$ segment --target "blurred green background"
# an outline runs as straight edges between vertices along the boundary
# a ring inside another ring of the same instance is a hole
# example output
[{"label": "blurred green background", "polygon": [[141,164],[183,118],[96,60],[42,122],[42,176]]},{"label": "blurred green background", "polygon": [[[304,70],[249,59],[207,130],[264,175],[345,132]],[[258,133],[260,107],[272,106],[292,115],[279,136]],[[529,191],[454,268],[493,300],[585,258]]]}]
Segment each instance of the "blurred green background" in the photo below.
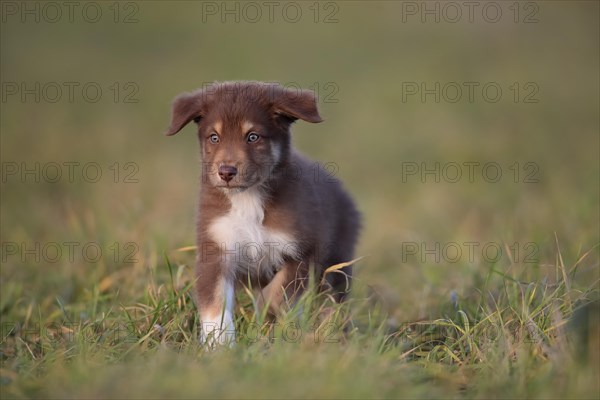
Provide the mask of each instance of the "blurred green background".
[{"label": "blurred green background", "polygon": [[[69,16],[65,5],[59,2],[62,17],[42,2],[3,2],[0,46],[2,91],[0,127],[3,170],[0,235],[3,245],[1,276],[3,319],[18,318],[31,302],[44,314],[54,313],[56,297],[66,304],[78,298],[92,282],[112,276],[105,289],[126,302],[147,286],[145,279],[167,253],[178,263],[193,264],[193,255],[175,249],[195,244],[195,205],[199,172],[197,141],[191,126],[173,138],[161,135],[168,124],[171,100],[178,94],[217,80],[261,80],[317,90],[323,123],[314,126],[300,121],[293,127],[294,145],[320,163],[332,162],[364,214],[364,228],[356,255],[365,257],[356,270],[361,284],[383,292],[391,314],[402,320],[428,317],[453,292],[466,299],[476,279],[487,274],[487,261],[480,250],[487,242],[499,245],[504,251],[497,264],[524,279],[555,279],[558,247],[569,265],[600,242],[599,229],[599,3],[587,1],[495,2],[477,2],[471,18],[464,2],[404,2],[382,1],[314,2],[276,2],[272,16],[264,3],[149,1],[144,2],[97,2],[83,13],[84,1]],[[58,263],[7,252],[8,242],[31,246],[56,242],[99,243],[105,254],[98,262],[86,262],[76,250],[74,263],[62,257]],[[487,182],[479,167],[469,182],[466,166],[458,183],[419,174],[402,177],[408,165],[431,168],[464,162],[497,163],[503,173],[498,182]],[[19,176],[22,164],[30,168],[55,162],[99,163],[103,175],[97,183],[86,182],[76,168],[73,182],[68,182],[66,166],[58,183]],[[478,242],[472,261],[465,253],[455,262],[444,256],[406,255],[406,243],[430,246]],[[580,266],[578,281],[598,287],[598,248]],[[483,89],[486,84],[503,90],[497,102],[492,102]],[[136,263],[124,260],[125,244],[135,242]],[[432,93],[421,97],[421,84],[432,90],[439,84],[439,102]],[[97,86],[103,91],[97,102],[86,100],[85,84],[93,98]],[[114,260],[108,247],[116,241],[122,253]],[[22,91],[39,83],[39,99]],[[474,98],[470,101],[465,82],[475,82]],[[516,245],[520,253],[511,260],[506,247]],[[74,82],[74,99],[69,99],[65,82]],[[524,260],[534,243],[536,263]],[[456,85],[463,89],[462,96],[454,103]],[[64,90],[57,100],[54,90],[57,84]],[[533,171],[536,182],[526,182],[527,174]],[[14,164],[20,168],[17,174],[8,173]],[[138,182],[125,182],[128,173]],[[405,90],[418,87],[414,96]]]},{"label": "blurred green background", "polygon": [[[514,5],[501,3],[502,17],[494,24],[492,10],[477,6],[470,23],[467,7],[461,6],[462,17],[454,24],[455,12],[442,3],[410,3],[417,11],[400,2],[356,2],[279,4],[270,17],[267,6],[260,7],[262,17],[254,24],[255,12],[244,3],[156,2],[96,4],[102,17],[94,24],[96,8],[75,7],[71,23],[64,5],[60,21],[51,24],[53,10],[38,3],[37,14],[7,13],[2,26],[2,77],[4,96],[1,121],[2,161],[43,167],[49,162],[81,162],[72,184],[66,178],[68,170],[63,164],[60,182],[32,182],[33,176],[8,175],[2,182],[2,240],[25,243],[79,240],[138,243],[141,254],[148,254],[194,243],[194,218],[199,170],[197,143],[191,127],[172,139],[161,135],[169,121],[170,103],[175,95],[217,80],[273,80],[291,87],[317,88],[324,124],[312,125],[300,122],[294,128],[295,145],[321,163],[333,162],[363,211],[365,227],[357,254],[367,256],[358,273],[367,280],[402,288],[419,273],[416,266],[399,260],[402,243],[447,243],[451,242],[538,243],[541,259],[555,254],[555,232],[568,255],[598,244],[599,165],[598,86],[598,5],[593,2],[536,2],[537,9],[519,6],[519,23],[515,23]],[[464,166],[462,178],[454,184],[427,174],[424,184],[419,173],[401,178],[408,162],[432,168],[454,162]],[[43,268],[49,276],[75,266],[37,264],[14,271],[12,256],[3,264],[2,277],[29,281]],[[488,183],[478,166],[471,184],[463,162],[499,163],[503,174],[498,183]],[[460,278],[460,265],[434,263],[431,275]],[[439,104],[433,95],[408,95],[402,90],[424,82],[430,90],[439,82]],[[84,164],[97,161],[104,176],[95,184],[82,179]],[[502,96],[495,104],[485,99],[482,87],[491,81],[502,88]],[[525,183],[527,161],[536,163],[538,183]],[[536,103],[524,103],[527,82],[537,85]],[[21,83],[30,89],[40,82],[39,103],[31,93],[22,101]],[[444,97],[443,86],[455,82],[465,90],[457,103],[450,87]],[[95,104],[86,100],[83,88],[88,83],[90,99],[99,85],[103,93]],[[464,82],[478,82],[471,102]],[[54,104],[53,84],[60,85],[64,92]],[[65,82],[76,82],[72,103]],[[520,102],[514,101],[514,82],[520,84]],[[12,83],[19,85],[17,94],[6,93]],[[129,172],[139,183],[123,183]],[[437,5],[440,14],[421,14],[423,9],[434,10]],[[129,161],[138,165],[138,170],[124,168]],[[406,289],[427,285],[425,279]],[[514,184],[515,162],[520,174]],[[524,23],[526,16],[539,22]]]}]

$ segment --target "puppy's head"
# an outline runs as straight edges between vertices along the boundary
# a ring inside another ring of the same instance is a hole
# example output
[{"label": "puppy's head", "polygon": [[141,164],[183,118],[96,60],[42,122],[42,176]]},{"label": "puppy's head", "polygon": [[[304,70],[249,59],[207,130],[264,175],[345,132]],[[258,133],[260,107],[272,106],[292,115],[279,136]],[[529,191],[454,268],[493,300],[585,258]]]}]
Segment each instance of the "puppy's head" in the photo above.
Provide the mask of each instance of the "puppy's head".
[{"label": "puppy's head", "polygon": [[280,85],[255,82],[229,82],[227,83],[215,83],[201,90],[180,95],[174,100],[171,125],[165,134],[174,135],[192,120],[197,124],[203,167],[203,181],[227,191],[231,189],[244,190],[253,186],[265,183],[270,177],[275,168],[286,163],[290,150],[290,124],[298,119],[314,123],[322,121],[317,109],[315,94],[311,91],[284,88]]}]

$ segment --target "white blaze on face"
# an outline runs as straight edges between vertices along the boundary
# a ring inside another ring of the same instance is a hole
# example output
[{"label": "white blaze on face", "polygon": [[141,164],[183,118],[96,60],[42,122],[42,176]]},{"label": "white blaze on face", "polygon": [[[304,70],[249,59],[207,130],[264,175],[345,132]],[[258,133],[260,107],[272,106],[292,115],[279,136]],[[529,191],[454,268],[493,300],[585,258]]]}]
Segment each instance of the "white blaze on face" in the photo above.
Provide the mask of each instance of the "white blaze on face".
[{"label": "white blaze on face", "polygon": [[235,342],[235,327],[233,317],[234,303],[235,299],[234,286],[231,282],[221,279],[217,284],[215,290],[215,305],[219,305],[212,309],[200,310],[201,326],[200,339],[200,343],[212,347],[219,345],[227,345],[232,346]]}]

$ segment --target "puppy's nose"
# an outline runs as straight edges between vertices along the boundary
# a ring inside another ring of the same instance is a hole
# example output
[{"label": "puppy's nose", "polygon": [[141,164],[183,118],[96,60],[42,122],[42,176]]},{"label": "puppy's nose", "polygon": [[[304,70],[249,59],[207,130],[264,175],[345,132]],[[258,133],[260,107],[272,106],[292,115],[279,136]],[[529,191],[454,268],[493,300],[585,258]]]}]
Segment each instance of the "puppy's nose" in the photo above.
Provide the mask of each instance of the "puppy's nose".
[{"label": "puppy's nose", "polygon": [[221,179],[227,182],[231,181],[236,175],[237,173],[237,169],[235,166],[225,165],[221,165],[218,169],[218,173]]}]

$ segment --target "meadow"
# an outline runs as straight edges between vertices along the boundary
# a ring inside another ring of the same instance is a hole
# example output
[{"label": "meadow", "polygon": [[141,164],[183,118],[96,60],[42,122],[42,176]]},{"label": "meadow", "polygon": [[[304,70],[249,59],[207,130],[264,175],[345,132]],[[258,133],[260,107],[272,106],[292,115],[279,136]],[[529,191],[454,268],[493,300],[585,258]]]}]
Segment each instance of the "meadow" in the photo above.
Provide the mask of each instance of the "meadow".
[{"label": "meadow", "polygon": [[[599,3],[590,1],[446,2],[341,1],[337,2],[195,2],[191,1],[87,2],[7,2],[1,2],[0,49],[1,100],[0,119],[1,188],[0,193],[0,396],[4,398],[597,398],[600,394],[600,88]],[[255,314],[252,295],[240,292],[235,316],[240,339],[236,346],[212,351],[198,345],[198,320],[193,291],[196,202],[200,169],[197,140],[191,125],[174,137],[165,137],[172,99],[179,93],[223,80],[260,80],[316,90],[323,124],[296,123],[293,127],[294,145],[344,181],[362,211],[364,225],[358,249],[353,292],[348,302],[338,306],[313,290],[307,293],[289,316],[271,325]]]}]

